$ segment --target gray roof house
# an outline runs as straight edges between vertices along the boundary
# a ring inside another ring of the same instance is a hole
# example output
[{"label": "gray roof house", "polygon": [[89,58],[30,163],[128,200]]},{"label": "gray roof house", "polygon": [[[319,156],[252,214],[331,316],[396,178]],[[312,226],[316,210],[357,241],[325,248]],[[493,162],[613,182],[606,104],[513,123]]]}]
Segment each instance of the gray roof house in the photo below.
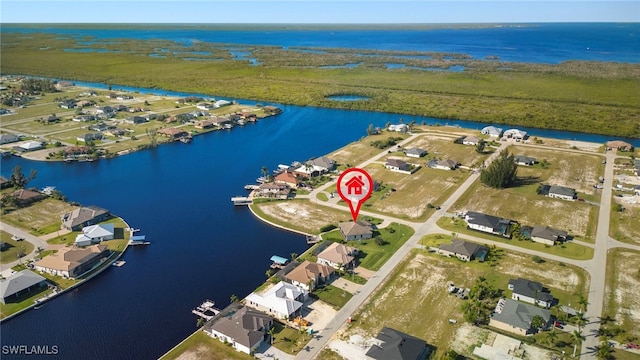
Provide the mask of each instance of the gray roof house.
[{"label": "gray roof house", "polygon": [[542,328],[546,328],[550,325],[551,319],[551,314],[549,310],[544,309],[531,305],[508,299],[500,299],[490,320],[489,325],[502,330],[524,336],[535,333],[537,329],[532,327],[531,322],[536,315],[542,318],[544,325]]},{"label": "gray roof house", "polygon": [[468,242],[457,238],[451,239],[451,244],[441,244],[438,249],[438,253],[442,255],[451,256],[455,256],[461,260],[466,261],[470,261],[476,258],[480,261],[484,261],[489,251],[490,250],[486,247],[472,242]]},{"label": "gray roof house", "polygon": [[427,164],[428,167],[436,169],[449,170],[453,170],[457,168],[459,163],[455,161],[450,159],[443,159],[445,160],[439,159],[431,159]]},{"label": "gray roof house", "polygon": [[507,219],[472,211],[468,211],[465,215],[464,218],[467,223],[468,228],[491,234],[502,236],[510,239],[510,226],[512,221]]},{"label": "gray roof house", "polygon": [[577,194],[575,190],[567,187],[551,185],[548,190],[548,196],[553,198],[557,198],[567,200],[574,200],[577,196]]},{"label": "gray roof house", "polygon": [[427,152],[425,150],[418,148],[412,148],[405,151],[405,155],[409,157],[413,157],[418,158],[425,156]]},{"label": "gray roof house", "polygon": [[95,224],[110,218],[110,214],[108,210],[93,205],[91,206],[78,208],[70,212],[63,214],[61,218],[61,228],[73,231],[80,231],[83,227]]},{"label": "gray roof house", "polygon": [[395,171],[408,171],[409,167],[408,163],[402,160],[398,159],[388,159],[385,163],[385,167],[390,170]]},{"label": "gray roof house", "polygon": [[548,291],[541,283],[521,278],[516,279],[510,279],[508,285],[508,289],[513,291],[512,296],[512,300],[518,300],[548,308],[552,306],[555,300],[553,296]]},{"label": "gray roof house", "polygon": [[535,164],[536,160],[535,158],[522,155],[515,155],[514,158],[515,163],[518,165],[530,166]]},{"label": "gray roof house", "polygon": [[307,163],[311,164],[313,166],[317,166],[317,167],[325,169],[324,172],[336,170],[336,162],[333,160],[329,158],[325,157],[318,157],[316,158],[310,159]]},{"label": "gray roof house", "polygon": [[11,134],[0,134],[0,144],[5,144],[19,141],[20,140],[18,136]]},{"label": "gray roof house", "polygon": [[234,303],[222,311],[204,326],[204,332],[208,335],[221,341],[229,343],[234,349],[251,355],[262,343],[268,339],[268,331],[273,325],[273,318],[270,316],[256,310],[240,305],[242,304]]},{"label": "gray roof house", "polygon": [[554,245],[558,241],[563,241],[567,239],[568,233],[565,231],[554,229],[550,227],[546,226],[534,226],[531,232],[530,236],[532,241],[543,243],[549,245]]},{"label": "gray roof house", "polygon": [[0,301],[3,305],[13,300],[17,300],[21,295],[35,291],[33,294],[47,286],[47,279],[29,270],[23,270],[13,274],[7,278],[0,280]]},{"label": "gray roof house", "polygon": [[339,223],[339,228],[340,232],[343,236],[346,241],[368,239],[372,238],[373,234],[373,230],[372,225],[365,221],[359,221],[357,222],[343,222]]},{"label": "gray roof house", "polygon": [[426,359],[431,352],[431,349],[424,340],[418,338],[388,327],[383,327],[376,337],[377,343],[371,346],[365,355],[370,359],[385,360],[421,360]]}]

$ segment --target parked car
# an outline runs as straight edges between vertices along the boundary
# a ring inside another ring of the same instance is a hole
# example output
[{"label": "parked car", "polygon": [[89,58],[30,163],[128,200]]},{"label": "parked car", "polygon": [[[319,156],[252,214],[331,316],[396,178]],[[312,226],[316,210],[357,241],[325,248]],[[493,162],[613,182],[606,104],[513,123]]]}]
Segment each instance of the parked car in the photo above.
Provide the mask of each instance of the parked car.
[{"label": "parked car", "polygon": [[24,239],[24,238],[17,235],[13,235],[12,238],[12,240],[17,241],[23,241]]}]

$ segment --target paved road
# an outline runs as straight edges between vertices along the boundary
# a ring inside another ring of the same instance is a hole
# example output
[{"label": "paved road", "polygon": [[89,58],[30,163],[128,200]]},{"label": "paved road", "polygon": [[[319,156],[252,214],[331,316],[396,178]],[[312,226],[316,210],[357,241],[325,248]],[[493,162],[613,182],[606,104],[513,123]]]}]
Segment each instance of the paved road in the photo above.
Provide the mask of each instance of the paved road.
[{"label": "paved road", "polygon": [[15,260],[10,263],[0,265],[0,271],[3,271],[12,267],[16,265],[20,262],[25,262],[32,259],[37,255],[36,251],[39,247],[43,249],[47,249],[47,242],[29,233],[24,230],[5,223],[0,221],[0,229],[13,235],[16,235],[23,238],[34,245],[34,251],[19,260]]},{"label": "paved road", "polygon": [[[608,236],[615,154],[609,152],[606,156],[605,181],[602,193],[595,244],[581,243],[582,245],[594,248],[594,257],[589,260],[575,260],[469,235],[459,234],[460,237],[477,242],[496,246],[510,250],[532,255],[581,267],[587,271],[591,278],[588,297],[589,304],[585,315],[588,321],[583,330],[586,339],[583,343],[580,352],[582,358],[595,358],[595,350],[598,344],[597,332],[604,301],[606,259],[608,250],[615,247],[640,250],[640,246],[619,242]],[[418,246],[418,241],[424,236],[431,233],[445,233],[449,232],[436,225],[436,220],[442,216],[451,216],[446,212],[478,178],[479,173],[473,173],[441,206],[429,219],[422,223],[408,221],[361,210],[361,214],[384,219],[384,223],[395,222],[411,226],[416,232],[384,265],[336,315],[325,329],[319,329],[319,335],[309,343],[309,351],[299,353],[295,359],[313,359],[332,337],[346,322],[348,317],[356,311],[404,258],[408,255],[411,249]],[[329,193],[334,191],[336,182],[330,182],[312,191],[309,197],[314,200],[320,192]],[[338,199],[334,198],[329,201],[315,201],[319,204],[347,211],[347,207],[338,205]],[[361,168],[378,160],[389,152],[383,151],[357,166]],[[487,165],[497,157],[500,151],[512,144],[503,143],[498,150],[486,161]],[[417,135],[413,135],[399,144],[403,145],[413,140]],[[570,149],[566,151],[594,154],[586,151]],[[536,147],[546,147],[533,145],[526,145]]]}]

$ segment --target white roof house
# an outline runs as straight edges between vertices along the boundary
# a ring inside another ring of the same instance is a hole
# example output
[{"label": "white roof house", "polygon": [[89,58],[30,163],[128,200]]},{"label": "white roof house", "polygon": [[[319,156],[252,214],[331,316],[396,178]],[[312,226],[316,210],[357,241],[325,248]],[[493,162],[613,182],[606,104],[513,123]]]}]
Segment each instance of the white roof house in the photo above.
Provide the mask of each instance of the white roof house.
[{"label": "white roof house", "polygon": [[107,223],[105,224],[98,224],[89,226],[82,228],[83,234],[79,234],[76,238],[74,242],[76,246],[87,246],[92,244],[99,243],[102,241],[110,240],[114,238],[114,223]]},{"label": "white roof house", "polygon": [[502,135],[503,131],[503,129],[492,126],[487,126],[481,130],[481,134],[486,135],[488,135],[492,137],[499,137]]},{"label": "white roof house", "polygon": [[43,146],[42,142],[38,141],[29,141],[25,143],[19,145],[19,147],[26,151],[30,151],[42,149],[44,147]]},{"label": "white roof house", "polygon": [[522,130],[516,129],[507,129],[503,134],[504,137],[508,138],[519,139],[523,139],[527,136],[527,132]]},{"label": "white roof house", "polygon": [[224,106],[231,105],[231,102],[227,100],[218,100],[214,102],[214,107],[220,107]]},{"label": "white roof house", "polygon": [[302,302],[306,296],[306,292],[291,284],[285,282],[281,282],[266,290],[263,294],[253,293],[249,294],[246,298],[246,305],[274,316],[281,318],[290,319],[300,312],[303,304]]},{"label": "white roof house", "polygon": [[391,131],[401,132],[405,133],[408,132],[409,128],[407,124],[391,124],[393,125],[389,125],[388,130]]}]

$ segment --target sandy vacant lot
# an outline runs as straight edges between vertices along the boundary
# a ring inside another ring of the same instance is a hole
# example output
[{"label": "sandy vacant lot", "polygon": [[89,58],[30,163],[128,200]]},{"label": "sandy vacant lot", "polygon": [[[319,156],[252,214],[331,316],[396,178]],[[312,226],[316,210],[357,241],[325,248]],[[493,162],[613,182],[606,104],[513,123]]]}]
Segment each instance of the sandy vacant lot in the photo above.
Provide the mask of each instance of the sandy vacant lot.
[{"label": "sandy vacant lot", "polygon": [[313,203],[306,201],[286,201],[263,203],[257,204],[260,210],[270,217],[291,224],[295,224],[296,229],[309,233],[317,234],[322,226],[329,224],[336,224],[343,221],[349,221],[351,217],[346,207],[344,212]]},{"label": "sandy vacant lot", "polygon": [[628,251],[615,250],[610,253],[610,261],[607,267],[607,287],[605,297],[605,312],[614,317],[615,321],[633,336],[640,337],[640,253]]}]

